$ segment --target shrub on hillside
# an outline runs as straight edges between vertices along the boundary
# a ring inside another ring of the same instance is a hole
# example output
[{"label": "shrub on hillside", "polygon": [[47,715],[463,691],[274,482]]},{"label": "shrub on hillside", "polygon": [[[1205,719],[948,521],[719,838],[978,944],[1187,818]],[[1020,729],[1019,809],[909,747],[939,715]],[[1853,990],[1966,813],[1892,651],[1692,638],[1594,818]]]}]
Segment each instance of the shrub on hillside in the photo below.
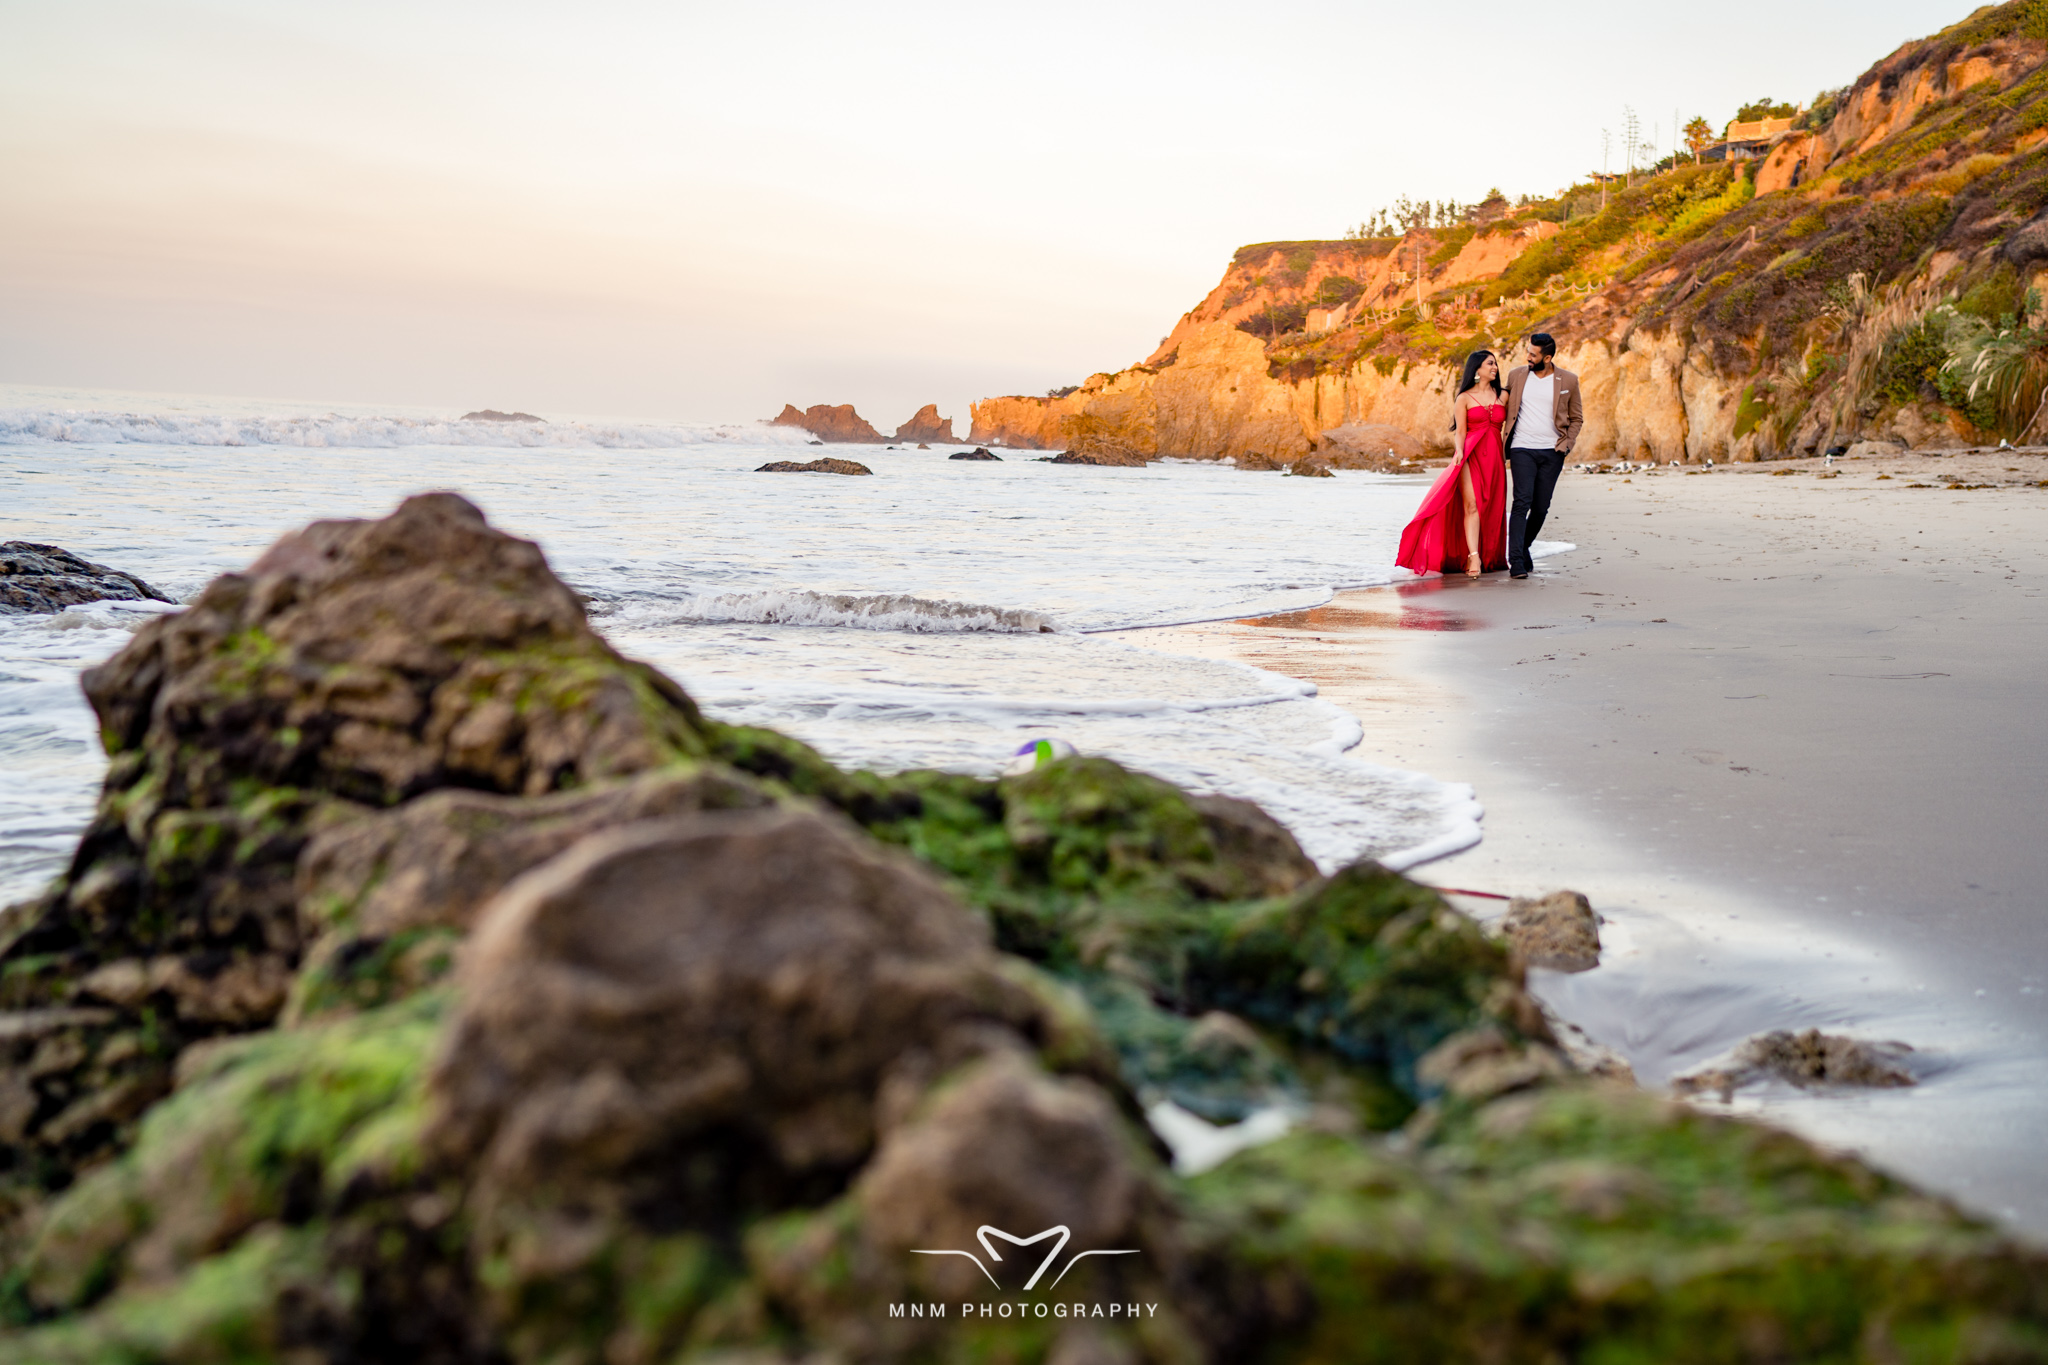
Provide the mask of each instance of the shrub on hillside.
[{"label": "shrub on hillside", "polygon": [[1303,302],[1288,304],[1269,304],[1259,313],[1236,323],[1239,330],[1255,336],[1271,339],[1300,331],[1305,327],[1308,304]]},{"label": "shrub on hillside", "polygon": [[1315,305],[1326,308],[1339,306],[1355,298],[1362,292],[1363,286],[1354,278],[1342,275],[1331,275],[1321,282],[1314,297]]}]

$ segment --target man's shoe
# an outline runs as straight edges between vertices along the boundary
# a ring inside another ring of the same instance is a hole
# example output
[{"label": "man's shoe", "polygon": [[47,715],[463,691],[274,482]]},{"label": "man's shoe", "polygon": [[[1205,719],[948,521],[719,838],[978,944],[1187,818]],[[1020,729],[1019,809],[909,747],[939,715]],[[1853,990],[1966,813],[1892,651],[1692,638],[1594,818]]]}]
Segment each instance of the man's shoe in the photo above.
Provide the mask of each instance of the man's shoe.
[{"label": "man's shoe", "polygon": [[1513,579],[1526,579],[1529,575],[1529,571],[1525,569],[1511,569],[1510,576]]}]

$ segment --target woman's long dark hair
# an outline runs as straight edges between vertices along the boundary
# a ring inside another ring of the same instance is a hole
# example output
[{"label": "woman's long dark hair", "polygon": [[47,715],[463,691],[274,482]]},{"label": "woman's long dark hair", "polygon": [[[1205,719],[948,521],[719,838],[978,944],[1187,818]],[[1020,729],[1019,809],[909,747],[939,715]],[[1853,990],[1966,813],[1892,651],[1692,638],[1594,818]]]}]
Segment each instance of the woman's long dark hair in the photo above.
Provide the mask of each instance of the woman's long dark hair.
[{"label": "woman's long dark hair", "polygon": [[[1454,396],[1454,415],[1450,426],[1455,431],[1457,400],[1478,385],[1477,374],[1484,361],[1493,356],[1492,352],[1482,349],[1471,353],[1464,364],[1459,385]],[[1496,395],[1503,393],[1497,373],[1492,386]]]}]

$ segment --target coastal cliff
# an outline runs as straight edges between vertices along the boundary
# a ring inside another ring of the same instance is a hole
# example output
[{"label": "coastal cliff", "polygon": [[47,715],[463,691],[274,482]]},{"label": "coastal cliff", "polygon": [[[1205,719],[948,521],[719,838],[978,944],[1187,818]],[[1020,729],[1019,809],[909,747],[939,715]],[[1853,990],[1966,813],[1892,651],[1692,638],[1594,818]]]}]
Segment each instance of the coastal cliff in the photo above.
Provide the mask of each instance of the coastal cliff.
[{"label": "coastal cliff", "polygon": [[2027,0],[2013,0],[1893,52],[1846,89],[1820,97],[1792,130],[1755,161],[1675,165],[1605,194],[1584,186],[1480,220],[1377,238],[1254,244],[1238,251],[1218,284],[1145,361],[1042,396],[992,397],[972,405],[972,442],[1279,463],[1346,444],[1331,433],[1367,425],[1399,428],[1438,450],[1448,451],[1448,401],[1458,362],[1479,346],[1519,355],[1520,340],[1538,329],[1559,338],[1559,363],[1581,376],[1588,420],[1577,451],[1584,458],[1745,461],[1809,454],[1864,437],[1934,448],[2040,434],[2048,351],[2040,343],[2038,278],[2048,267],[2048,41]]}]

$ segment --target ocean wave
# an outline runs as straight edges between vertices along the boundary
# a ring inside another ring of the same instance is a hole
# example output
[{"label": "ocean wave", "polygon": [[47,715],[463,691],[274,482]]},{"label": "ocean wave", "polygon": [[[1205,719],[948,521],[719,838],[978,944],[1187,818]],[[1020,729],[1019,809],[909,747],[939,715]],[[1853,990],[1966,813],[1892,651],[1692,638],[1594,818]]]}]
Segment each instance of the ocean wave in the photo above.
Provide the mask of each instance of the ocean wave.
[{"label": "ocean wave", "polygon": [[801,446],[813,439],[801,429],[755,422],[722,424],[484,421],[390,416],[296,415],[265,416],[195,415],[23,409],[0,410],[0,444],[43,442],[70,444],[146,444],[209,447],[270,446],[384,449],[412,446],[456,446],[552,448],[663,449],[708,444]]},{"label": "ocean wave", "polygon": [[920,633],[1052,633],[1059,629],[1052,618],[1038,612],[896,594],[854,595],[771,589],[758,591],[694,596],[680,600],[669,619],[678,622],[722,622],[849,627],[869,630]]}]

